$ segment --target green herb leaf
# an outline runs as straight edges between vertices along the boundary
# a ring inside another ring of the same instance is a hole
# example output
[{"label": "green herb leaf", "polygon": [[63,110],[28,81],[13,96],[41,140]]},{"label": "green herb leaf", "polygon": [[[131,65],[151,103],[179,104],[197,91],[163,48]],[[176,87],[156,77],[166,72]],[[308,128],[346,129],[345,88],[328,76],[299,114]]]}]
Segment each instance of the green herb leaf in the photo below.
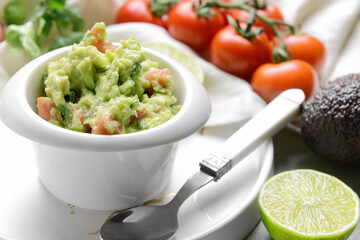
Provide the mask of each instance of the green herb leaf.
[{"label": "green herb leaf", "polygon": [[47,0],[49,3],[51,11],[52,10],[60,10],[64,8],[66,1],[67,0]]},{"label": "green herb leaf", "polygon": [[13,25],[11,25],[6,28],[5,29],[5,34],[6,38],[5,39],[7,43],[11,48],[16,49],[21,49],[23,48],[22,43],[20,39],[20,36],[24,33],[22,33],[23,31],[21,26]]},{"label": "green herb leaf", "polygon": [[130,75],[132,78],[136,76],[141,70],[141,64],[137,63],[135,63],[132,67]]},{"label": "green herb leaf", "polygon": [[6,41],[9,45],[11,47],[17,49],[23,49],[31,55],[35,57],[40,55],[41,51],[40,45],[40,41],[37,35],[36,34],[34,27],[29,25],[11,25],[6,28],[5,36],[6,34]]},{"label": "green herb leaf", "polygon": [[46,11],[46,7],[43,3],[39,3],[41,4],[36,5],[33,11],[33,13],[30,20],[35,21],[39,19],[45,15]]},{"label": "green herb leaf", "polygon": [[82,19],[82,14],[80,10],[73,8],[69,8],[68,6],[64,7],[68,10],[70,20],[72,24],[72,31],[83,31],[85,28],[85,22],[83,18]]},{"label": "green herb leaf", "polygon": [[139,130],[143,130],[143,127],[141,123],[139,122],[141,121],[136,121],[136,128]]},{"label": "green herb leaf", "polygon": [[107,65],[104,65],[100,66],[96,68],[98,72],[105,72],[108,68],[108,66]]},{"label": "green herb leaf", "polygon": [[66,46],[67,46],[71,45],[75,43],[79,43],[82,39],[84,35],[83,34],[82,32],[70,32],[66,34],[61,36],[56,37],[50,47],[49,51]]},{"label": "green herb leaf", "polygon": [[61,29],[65,29],[69,28],[72,23],[72,22],[69,16],[70,14],[68,10],[64,8],[65,9],[57,10],[59,11],[54,11],[53,16],[54,21],[55,21],[57,26]]},{"label": "green herb leaf", "polygon": [[41,54],[41,50],[40,47],[37,42],[36,35],[35,37],[30,35],[24,35],[20,37],[20,39],[22,42],[23,47],[25,51],[29,53],[30,55],[35,57],[40,55]]},{"label": "green herb leaf", "polygon": [[19,25],[23,24],[26,18],[26,12],[24,7],[20,2],[16,0],[13,0],[11,1],[5,5],[4,10],[4,18],[6,25],[10,25],[12,24]]},{"label": "green herb leaf", "polygon": [[74,91],[70,91],[70,93],[69,94],[64,96],[66,102],[74,102],[75,98],[75,92]]},{"label": "green herb leaf", "polygon": [[69,121],[71,118],[72,117],[72,113],[71,113],[70,109],[63,105],[58,105],[56,106],[59,111],[60,111],[62,116],[65,121]]},{"label": "green herb leaf", "polygon": [[51,18],[52,17],[48,14],[45,14],[44,16],[39,19],[38,30],[38,35],[42,35],[47,36],[50,34],[51,30],[51,29],[53,25]]},{"label": "green herb leaf", "polygon": [[60,29],[68,29],[71,25],[73,31],[82,31],[85,27],[85,22],[81,16],[81,12],[77,9],[72,9],[67,6],[60,10],[58,10],[53,12],[53,19],[56,23],[57,27]]},{"label": "green herb leaf", "polygon": [[[60,36],[54,38],[50,48],[52,50],[65,46],[80,42],[83,37],[83,33],[81,33],[85,27],[85,22],[80,11],[80,10],[66,6],[66,0],[40,0],[38,4],[35,7],[31,17],[32,24],[31,29],[23,24],[18,28],[10,27],[6,30],[9,36],[6,37],[9,44],[12,48],[20,49],[24,49],[33,56],[37,56],[40,54],[41,50],[40,36],[48,36],[50,33],[54,25],[56,25],[58,32]],[[16,0],[11,0],[6,9],[7,13],[10,17],[16,16],[16,13],[20,12],[22,5]],[[62,29],[66,30],[70,30],[69,27],[73,31],[63,35]],[[10,9],[15,9],[14,11]]]}]

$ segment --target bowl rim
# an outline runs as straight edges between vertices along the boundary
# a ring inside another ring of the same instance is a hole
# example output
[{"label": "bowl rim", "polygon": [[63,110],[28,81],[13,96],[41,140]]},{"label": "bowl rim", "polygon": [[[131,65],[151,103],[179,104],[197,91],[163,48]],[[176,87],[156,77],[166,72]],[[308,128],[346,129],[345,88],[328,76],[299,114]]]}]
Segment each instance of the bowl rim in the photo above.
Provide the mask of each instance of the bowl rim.
[{"label": "bowl rim", "polygon": [[44,120],[37,115],[27,101],[27,96],[29,84],[38,67],[43,65],[69,51],[72,46],[68,46],[47,53],[31,61],[18,71],[9,81],[6,85],[0,97],[0,118],[10,129],[26,138],[36,142],[53,146],[58,147],[90,151],[120,151],[133,150],[163,145],[178,141],[190,135],[200,129],[206,122],[210,116],[211,108],[210,100],[205,88],[195,76],[188,70],[176,61],[165,55],[144,47],[141,49],[151,58],[157,58],[163,61],[171,68],[177,71],[181,82],[184,86],[186,94],[180,111],[172,118],[156,127],[142,131],[133,133],[116,135],[101,135],[82,133],[62,128],[52,124]]}]

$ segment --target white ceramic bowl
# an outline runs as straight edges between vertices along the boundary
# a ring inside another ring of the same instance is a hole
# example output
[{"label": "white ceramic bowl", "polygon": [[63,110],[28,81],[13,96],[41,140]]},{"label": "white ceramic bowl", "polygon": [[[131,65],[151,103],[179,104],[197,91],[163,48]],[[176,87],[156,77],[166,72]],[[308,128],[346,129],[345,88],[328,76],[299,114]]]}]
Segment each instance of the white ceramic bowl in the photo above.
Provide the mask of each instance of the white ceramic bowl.
[{"label": "white ceramic bowl", "polygon": [[121,135],[104,136],[76,132],[58,127],[40,118],[36,113],[36,100],[39,95],[41,87],[41,77],[44,72],[49,61],[58,59],[66,54],[70,47],[65,47],[40,56],[26,65],[15,74],[6,85],[0,97],[0,115],[2,120],[10,129],[34,142],[39,175],[40,179],[47,189],[60,199],[75,206],[95,210],[117,210],[127,208],[155,198],[159,197],[170,179],[174,158],[176,142],[196,132],[208,120],[210,113],[210,101],[204,88],[194,75],[175,61],[165,56],[148,49],[144,48],[145,53],[148,58],[159,63],[160,68],[166,67],[170,69],[175,81],[174,94],[183,108],[170,120],[154,128],[140,132]]}]

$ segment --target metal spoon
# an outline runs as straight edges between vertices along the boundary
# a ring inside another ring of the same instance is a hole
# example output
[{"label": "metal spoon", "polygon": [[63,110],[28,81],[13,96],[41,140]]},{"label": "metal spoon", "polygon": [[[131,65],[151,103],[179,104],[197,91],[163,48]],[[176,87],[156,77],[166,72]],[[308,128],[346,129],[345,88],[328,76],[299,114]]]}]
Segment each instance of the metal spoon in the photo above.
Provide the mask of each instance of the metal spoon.
[{"label": "metal spoon", "polygon": [[119,213],[105,222],[100,231],[100,235],[103,240],[126,240],[130,239],[153,240],[157,240],[168,239],[174,235],[178,228],[177,214],[180,207],[185,200],[197,190],[213,180],[217,181],[229,170],[253,150],[266,140],[270,138],[300,113],[300,109],[305,97],[303,92],[298,89],[292,89],[283,92],[229,138],[216,150],[210,153],[205,159],[200,162],[200,170],[187,180],[172,201],[165,205],[161,206],[142,206],[133,208]]}]

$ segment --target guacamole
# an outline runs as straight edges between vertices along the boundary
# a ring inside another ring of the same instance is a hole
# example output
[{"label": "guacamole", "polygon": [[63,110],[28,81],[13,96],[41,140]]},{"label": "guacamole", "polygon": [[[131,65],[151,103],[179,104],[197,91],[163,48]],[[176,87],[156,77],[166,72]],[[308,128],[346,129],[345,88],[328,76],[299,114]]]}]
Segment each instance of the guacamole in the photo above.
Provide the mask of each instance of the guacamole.
[{"label": "guacamole", "polygon": [[136,132],[156,127],[170,119],[180,110],[181,106],[176,104],[177,100],[173,94],[174,83],[169,69],[159,69],[156,62],[146,59],[140,45],[135,38],[120,41],[120,46],[115,46],[106,40],[105,23],[96,23],[92,29],[86,33],[83,39],[80,43],[73,46],[66,56],[56,61],[50,62],[43,77],[43,95],[37,99],[38,115],[47,121],[64,128],[76,131],[97,134],[122,134]]}]

